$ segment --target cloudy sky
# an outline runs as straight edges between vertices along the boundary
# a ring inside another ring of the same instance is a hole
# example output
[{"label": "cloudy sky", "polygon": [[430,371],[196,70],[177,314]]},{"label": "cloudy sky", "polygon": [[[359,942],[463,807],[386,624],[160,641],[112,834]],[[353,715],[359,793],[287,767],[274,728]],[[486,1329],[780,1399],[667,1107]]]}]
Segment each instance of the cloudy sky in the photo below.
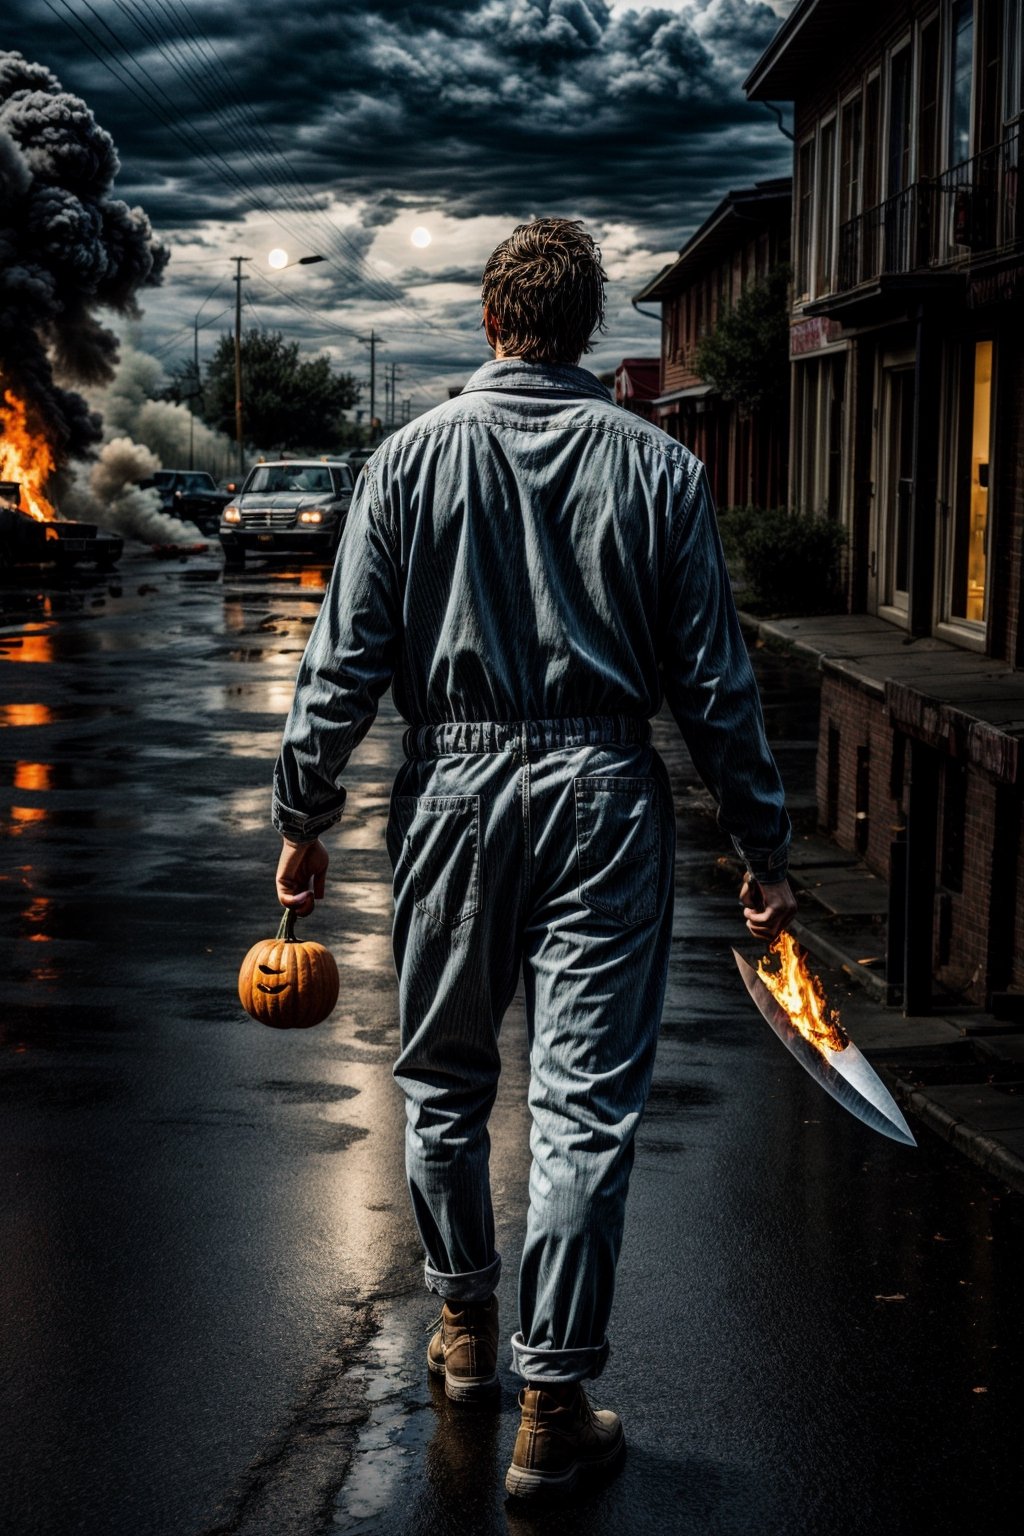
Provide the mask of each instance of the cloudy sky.
[{"label": "cloudy sky", "polygon": [[[50,67],[113,134],[122,163],[116,191],[144,207],[173,254],[162,289],[146,295],[140,342],[170,363],[191,352],[193,319],[199,313],[201,352],[230,321],[230,256],[248,254],[247,322],[281,329],[365,378],[370,328],[380,336],[379,363],[398,365],[398,396],[410,396],[414,413],[434,403],[487,355],[479,330],[478,279],[486,255],[514,224],[539,213],[581,216],[602,242],[610,278],[608,330],[589,361],[599,372],[625,356],[657,352],[658,327],[633,313],[628,297],[665,263],[729,188],[790,171],[790,146],[762,106],[746,103],[739,85],[793,0],[488,0],[432,4],[305,0],[6,0],[0,20],[0,43]],[[272,271],[266,259],[273,248],[328,258],[320,264]],[[412,243],[417,230],[429,232],[429,245]]]}]

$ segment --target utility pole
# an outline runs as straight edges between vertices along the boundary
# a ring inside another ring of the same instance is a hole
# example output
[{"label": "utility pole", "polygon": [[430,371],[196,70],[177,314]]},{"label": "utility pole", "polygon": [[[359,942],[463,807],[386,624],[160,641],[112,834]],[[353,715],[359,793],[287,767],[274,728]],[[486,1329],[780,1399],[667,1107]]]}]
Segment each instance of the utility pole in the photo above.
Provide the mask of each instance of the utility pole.
[{"label": "utility pole", "polygon": [[236,286],[234,349],[235,371],[235,419],[238,460],[238,474],[240,479],[244,477],[243,396],[241,354],[241,305],[242,263],[252,258],[245,256],[237,256],[230,259],[236,264],[236,272],[233,280]]},{"label": "utility pole", "polygon": [[397,425],[396,384],[397,370],[398,364],[393,361],[390,365],[390,409],[389,418],[391,429],[394,430]]},{"label": "utility pole", "polygon": [[371,441],[373,441],[375,430],[373,423],[376,417],[376,347],[379,339],[372,328],[369,339],[370,355],[370,425]]},{"label": "utility pole", "polygon": [[195,392],[190,403],[189,463],[189,470],[194,470],[194,425],[195,401],[199,392],[199,372],[198,327],[199,315],[197,311],[194,321],[193,387]]}]

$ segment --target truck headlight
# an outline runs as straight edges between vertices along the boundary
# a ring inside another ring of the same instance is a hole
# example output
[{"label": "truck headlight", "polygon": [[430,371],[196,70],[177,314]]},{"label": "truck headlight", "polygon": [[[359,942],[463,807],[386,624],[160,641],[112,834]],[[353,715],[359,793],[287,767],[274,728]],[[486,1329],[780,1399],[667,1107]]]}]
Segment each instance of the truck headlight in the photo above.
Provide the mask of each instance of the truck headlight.
[{"label": "truck headlight", "polygon": [[323,513],[319,510],[307,510],[299,513],[299,522],[306,524],[320,524],[323,520]]},{"label": "truck headlight", "polygon": [[223,518],[224,522],[235,524],[240,523],[242,519],[240,510],[237,506],[229,505],[224,509]]}]

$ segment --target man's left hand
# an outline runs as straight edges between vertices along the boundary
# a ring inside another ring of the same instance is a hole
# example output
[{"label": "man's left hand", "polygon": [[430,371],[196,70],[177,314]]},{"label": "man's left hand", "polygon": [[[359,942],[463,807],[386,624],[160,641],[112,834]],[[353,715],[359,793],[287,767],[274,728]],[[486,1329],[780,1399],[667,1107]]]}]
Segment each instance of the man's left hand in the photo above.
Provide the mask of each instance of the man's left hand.
[{"label": "man's left hand", "polygon": [[325,877],[329,862],[328,850],[320,840],[304,843],[293,843],[283,837],[282,848],[276,874],[276,888],[278,900],[282,906],[295,909],[299,916],[305,916],[312,912],[316,900],[323,899],[325,891]]}]

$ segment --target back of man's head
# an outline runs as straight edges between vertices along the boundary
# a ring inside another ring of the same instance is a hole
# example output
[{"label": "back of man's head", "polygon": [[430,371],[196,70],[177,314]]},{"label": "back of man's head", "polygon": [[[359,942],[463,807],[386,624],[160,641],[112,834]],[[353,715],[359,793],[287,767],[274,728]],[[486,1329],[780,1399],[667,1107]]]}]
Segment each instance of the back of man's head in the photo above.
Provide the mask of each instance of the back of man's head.
[{"label": "back of man's head", "polygon": [[549,217],[518,226],[494,251],[486,264],[482,281],[482,301],[497,332],[503,356],[520,357],[528,361],[575,364],[583,353],[591,350],[591,334],[603,328],[605,275],[599,248],[579,220]]}]

